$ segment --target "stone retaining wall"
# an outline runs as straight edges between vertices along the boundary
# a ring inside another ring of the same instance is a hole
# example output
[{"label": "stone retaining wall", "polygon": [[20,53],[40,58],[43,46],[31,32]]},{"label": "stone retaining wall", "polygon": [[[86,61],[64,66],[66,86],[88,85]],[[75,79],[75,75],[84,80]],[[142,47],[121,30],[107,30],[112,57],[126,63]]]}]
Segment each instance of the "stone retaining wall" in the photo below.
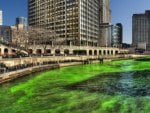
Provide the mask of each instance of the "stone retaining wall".
[{"label": "stone retaining wall", "polygon": [[[68,66],[79,65],[83,63],[84,62],[73,62],[61,63],[61,61],[68,60],[78,60],[82,61],[83,59],[83,61],[89,59],[89,57],[81,57],[77,56],[79,57],[71,57],[67,58],[66,56],[66,58],[62,57],[52,58],[48,57],[44,58],[30,58],[16,59],[12,60],[8,59],[7,60],[3,60],[7,65],[8,66],[12,66],[20,64],[24,64],[26,60],[27,61],[29,62],[27,63],[38,63],[36,62],[40,63],[41,63],[45,61],[55,61],[59,62],[57,64],[53,64],[41,65],[35,66],[28,68],[27,68],[20,70],[10,72],[6,73],[0,75],[0,84],[11,81],[17,78],[24,76],[29,75],[33,73],[40,72],[47,70],[56,69],[60,67],[64,67]],[[131,56],[125,56],[122,58],[128,58],[132,57],[135,58],[140,57],[144,57],[142,56],[138,56],[135,55]],[[113,61],[111,60],[118,58],[117,57],[110,59],[110,58],[108,59],[103,60],[105,61]],[[96,60],[92,61],[92,63],[100,62],[98,61],[100,60]],[[91,59],[95,59],[98,57],[91,57]],[[13,62],[14,63],[13,65],[9,65]],[[20,59],[20,63],[19,61]],[[33,62],[34,60],[35,62]]]},{"label": "stone retaining wall", "polygon": [[90,59],[99,59],[97,58],[101,57],[105,59],[112,59],[127,58],[133,58],[142,57],[145,55],[140,55],[128,54],[130,55],[126,54],[128,55],[124,55],[108,56],[49,56],[45,57],[47,56],[43,57],[45,56],[38,57],[34,57],[20,58],[16,58],[4,59],[0,59],[0,63],[2,63],[6,65],[7,67],[18,66],[16,65],[26,64],[30,64],[37,65],[37,63],[39,64],[45,62],[56,62],[60,63],[58,62],[71,61],[69,62],[76,61],[80,61]]},{"label": "stone retaining wall", "polygon": [[59,66],[58,64],[54,64],[52,65],[47,65],[37,66],[29,68],[28,68],[21,70],[11,72],[0,75],[0,84],[11,81],[17,78],[32,74],[33,73],[40,72],[48,70],[56,69],[60,67]]}]

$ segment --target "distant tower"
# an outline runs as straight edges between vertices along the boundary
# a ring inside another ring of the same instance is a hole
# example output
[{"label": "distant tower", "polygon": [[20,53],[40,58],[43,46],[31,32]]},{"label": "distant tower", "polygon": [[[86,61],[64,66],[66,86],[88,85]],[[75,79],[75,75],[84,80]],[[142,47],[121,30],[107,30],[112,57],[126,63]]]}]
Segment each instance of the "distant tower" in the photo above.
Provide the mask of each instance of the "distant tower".
[{"label": "distant tower", "polygon": [[99,38],[100,36],[99,41],[99,46],[101,46],[106,47],[111,46],[111,13],[110,4],[110,0],[100,0],[100,10],[99,8],[100,12],[100,31]]},{"label": "distant tower", "polygon": [[18,29],[22,29],[27,30],[28,22],[27,23],[27,18],[23,17],[17,17],[16,20],[16,25]]},{"label": "distant tower", "polygon": [[133,14],[132,21],[132,42],[133,46],[140,48],[141,48],[145,49],[150,50],[150,10],[146,10],[145,13],[135,14]]},{"label": "distant tower", "polygon": [[119,43],[120,44],[124,43],[123,42],[123,25],[120,23],[118,23],[115,25],[119,27],[118,31]]},{"label": "distant tower", "polygon": [[111,27],[112,33],[111,32],[112,36],[112,40],[111,38],[112,43],[111,41],[113,47],[121,47],[121,46],[123,42],[122,43],[123,37],[123,27],[121,23],[117,23],[116,25],[112,25],[112,29]]},{"label": "distant tower", "polygon": [[3,23],[3,14],[1,8],[0,10],[0,25],[4,24]]}]

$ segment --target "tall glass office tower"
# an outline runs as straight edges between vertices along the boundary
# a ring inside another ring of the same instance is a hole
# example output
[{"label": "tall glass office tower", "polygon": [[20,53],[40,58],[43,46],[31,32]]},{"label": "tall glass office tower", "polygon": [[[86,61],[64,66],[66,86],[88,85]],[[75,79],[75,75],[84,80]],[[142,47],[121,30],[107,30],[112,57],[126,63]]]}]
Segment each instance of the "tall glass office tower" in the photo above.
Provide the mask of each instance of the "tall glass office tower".
[{"label": "tall glass office tower", "polygon": [[100,22],[101,18],[100,13],[100,1],[102,0],[28,0],[28,10],[29,26],[44,28],[51,30],[55,32],[55,38],[63,39],[65,43],[65,44],[70,45],[89,46],[96,46],[98,45],[98,41],[100,37]]},{"label": "tall glass office tower", "polygon": [[28,24],[27,18],[23,17],[17,17],[16,20],[16,26],[19,27],[19,25],[22,25],[23,29],[25,29],[26,31]]}]

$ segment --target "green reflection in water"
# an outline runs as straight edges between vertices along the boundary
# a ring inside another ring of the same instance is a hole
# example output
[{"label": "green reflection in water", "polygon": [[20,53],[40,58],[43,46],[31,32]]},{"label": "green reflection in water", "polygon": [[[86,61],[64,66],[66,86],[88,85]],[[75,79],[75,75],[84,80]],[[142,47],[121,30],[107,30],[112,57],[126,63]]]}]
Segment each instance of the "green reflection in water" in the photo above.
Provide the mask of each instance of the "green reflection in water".
[{"label": "green reflection in water", "polygon": [[[110,62],[102,64],[83,65],[62,68],[58,70],[54,70],[38,74],[35,76],[31,76],[19,79],[14,82],[0,86],[0,113],[149,113],[150,109],[150,97],[148,94],[144,96],[139,96],[129,95],[122,93],[115,93],[111,94],[103,92],[93,91],[95,92],[90,92],[84,89],[80,90],[74,90],[65,88],[73,84],[84,83],[85,81],[89,81],[99,75],[99,79],[94,84],[99,84],[105,76],[108,76],[104,83],[108,83],[108,81],[111,83],[125,85],[123,84],[128,84],[128,87],[133,87],[135,83],[139,87],[144,85],[142,84],[148,83],[147,87],[150,87],[149,84],[150,80],[148,75],[146,75],[147,79],[142,76],[135,78],[132,76],[130,74],[135,72],[136,73],[141,72],[144,74],[145,71],[149,72],[150,67],[150,63],[147,61],[142,62],[138,61],[130,60],[123,61],[118,61]],[[123,75],[122,78],[114,75],[115,73],[119,73]],[[127,79],[123,74],[129,73]],[[113,80],[113,75],[115,80],[118,82],[111,81],[110,76]],[[88,84],[93,84],[93,81]],[[124,85],[120,87],[125,87]]]}]

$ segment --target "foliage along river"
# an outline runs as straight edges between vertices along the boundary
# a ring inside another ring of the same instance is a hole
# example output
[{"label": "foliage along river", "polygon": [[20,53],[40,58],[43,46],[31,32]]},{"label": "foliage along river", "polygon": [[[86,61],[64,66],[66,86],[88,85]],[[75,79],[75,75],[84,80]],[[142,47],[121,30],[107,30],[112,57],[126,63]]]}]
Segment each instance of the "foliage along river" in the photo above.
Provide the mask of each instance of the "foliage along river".
[{"label": "foliage along river", "polygon": [[21,78],[10,83],[5,84],[0,86],[0,113],[150,113],[150,65],[149,61],[121,60],[123,61],[117,61],[109,62],[102,64],[96,64],[82,65],[62,68],[60,69],[49,71]]}]

